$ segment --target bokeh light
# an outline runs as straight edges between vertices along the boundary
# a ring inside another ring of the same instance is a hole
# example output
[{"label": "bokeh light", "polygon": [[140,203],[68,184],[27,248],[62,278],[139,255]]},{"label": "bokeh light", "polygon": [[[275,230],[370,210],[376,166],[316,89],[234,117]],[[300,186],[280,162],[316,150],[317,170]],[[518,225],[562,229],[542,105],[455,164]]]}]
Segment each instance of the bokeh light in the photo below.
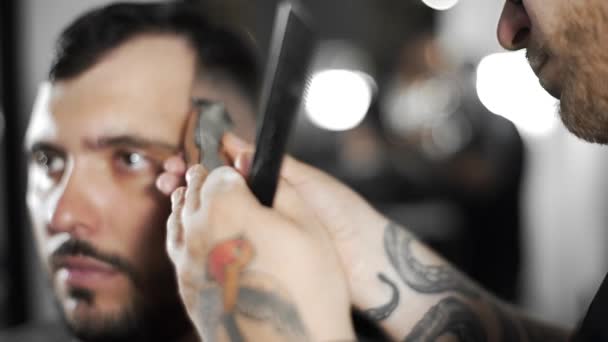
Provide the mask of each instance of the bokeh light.
[{"label": "bokeh light", "polygon": [[453,7],[457,4],[459,0],[422,0],[424,4],[436,10],[447,10]]},{"label": "bokeh light", "polygon": [[477,71],[477,92],[480,100],[488,110],[495,114],[502,116],[513,122],[518,128],[527,133],[537,135],[543,135],[552,131],[557,122],[557,108],[558,100],[550,96],[540,85],[538,79],[530,67],[525,57],[525,51],[520,51],[494,54],[487,56],[479,63]]},{"label": "bokeh light", "polygon": [[313,75],[305,99],[305,108],[309,118],[314,124],[324,129],[335,131],[341,131],[355,128],[365,117],[373,100],[375,84],[370,76],[362,72],[340,69],[321,71]]}]

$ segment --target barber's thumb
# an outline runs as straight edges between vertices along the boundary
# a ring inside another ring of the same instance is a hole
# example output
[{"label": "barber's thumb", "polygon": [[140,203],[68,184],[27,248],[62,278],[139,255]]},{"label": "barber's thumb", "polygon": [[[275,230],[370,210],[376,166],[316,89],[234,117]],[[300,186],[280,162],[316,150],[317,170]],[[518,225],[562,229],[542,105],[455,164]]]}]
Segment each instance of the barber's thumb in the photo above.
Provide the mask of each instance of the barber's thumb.
[{"label": "barber's thumb", "polygon": [[[233,168],[224,166],[217,168],[210,173],[202,187],[201,193],[201,197],[204,207],[210,203],[205,201],[218,201],[229,208],[245,208],[259,203],[249,188],[243,176]],[[211,206],[217,209],[217,206]]]}]

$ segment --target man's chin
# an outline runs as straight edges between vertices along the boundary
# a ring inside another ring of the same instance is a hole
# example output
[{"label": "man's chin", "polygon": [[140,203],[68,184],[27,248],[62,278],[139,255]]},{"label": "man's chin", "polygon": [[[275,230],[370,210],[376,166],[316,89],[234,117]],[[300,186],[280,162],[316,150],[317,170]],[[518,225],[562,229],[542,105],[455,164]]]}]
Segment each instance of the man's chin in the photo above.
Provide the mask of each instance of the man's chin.
[{"label": "man's chin", "polygon": [[92,342],[101,341],[134,341],[137,329],[140,324],[137,320],[139,315],[134,310],[133,305],[126,306],[123,302],[121,306],[105,307],[97,303],[94,293],[86,294],[86,290],[75,293],[71,293],[70,297],[62,300],[60,304],[65,322],[74,335],[82,341]]}]

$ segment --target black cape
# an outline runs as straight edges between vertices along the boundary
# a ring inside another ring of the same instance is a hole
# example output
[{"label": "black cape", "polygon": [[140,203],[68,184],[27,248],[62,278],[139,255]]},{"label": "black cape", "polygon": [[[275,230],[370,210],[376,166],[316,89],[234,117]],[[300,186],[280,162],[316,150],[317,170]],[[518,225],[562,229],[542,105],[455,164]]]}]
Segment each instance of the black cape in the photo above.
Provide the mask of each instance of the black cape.
[{"label": "black cape", "polygon": [[581,342],[608,342],[608,274],[599,289],[589,308],[586,316],[580,325],[572,341]]}]

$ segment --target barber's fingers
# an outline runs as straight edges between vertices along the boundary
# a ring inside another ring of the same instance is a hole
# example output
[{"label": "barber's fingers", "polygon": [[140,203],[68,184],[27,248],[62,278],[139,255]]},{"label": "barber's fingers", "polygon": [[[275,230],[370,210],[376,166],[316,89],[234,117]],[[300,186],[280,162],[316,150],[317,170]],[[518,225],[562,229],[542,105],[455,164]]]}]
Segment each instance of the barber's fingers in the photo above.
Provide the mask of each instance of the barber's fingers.
[{"label": "barber's fingers", "polygon": [[[264,209],[255,198],[249,189],[244,178],[235,170],[229,167],[219,167],[211,172],[206,178],[205,182],[199,190],[199,206],[196,212],[190,212],[185,208],[185,217],[192,214],[194,225],[186,224],[185,234],[186,240],[189,240],[189,234],[197,235],[202,231],[214,235],[246,230],[256,222],[255,218],[265,214],[260,214]],[[190,200],[187,194],[186,207]]]},{"label": "barber's fingers", "polygon": [[[304,224],[312,219],[314,215],[300,196],[294,184],[300,183],[312,176],[317,176],[318,171],[288,156],[285,156],[274,203],[274,207],[282,214],[299,223]],[[224,136],[223,142],[225,150],[228,155],[234,162],[234,166],[243,176],[248,177],[250,172],[254,154],[253,147],[233,134],[229,133]]]},{"label": "barber's fingers", "polygon": [[159,191],[164,194],[168,196],[175,190],[183,183],[183,178],[171,173],[165,172],[158,176],[156,182],[156,186]]},{"label": "barber's fingers", "polygon": [[185,194],[185,198],[184,211],[188,214],[193,212],[197,210],[200,206],[200,190],[208,175],[208,171],[200,164],[196,164],[188,169],[186,176],[186,180],[187,188]]},{"label": "barber's fingers", "polygon": [[181,187],[172,192],[171,198],[172,212],[167,221],[167,229],[166,248],[169,255],[172,260],[176,261],[177,255],[183,244],[183,228],[181,220],[184,201],[185,187]]},{"label": "barber's fingers", "polygon": [[[310,225],[310,221],[314,219],[314,215],[297,192],[293,185],[282,176],[280,175],[277,190],[273,206],[277,211],[291,220],[306,226]],[[247,144],[238,140],[235,136],[227,136],[228,147],[232,152],[231,156],[234,161],[234,168],[242,175],[247,178],[250,172],[254,152],[247,148]]]},{"label": "barber's fingers", "polygon": [[184,175],[186,171],[186,163],[180,155],[176,155],[169,158],[164,162],[163,169],[164,171],[157,177],[156,184],[157,189],[162,193],[168,196],[176,189],[180,186],[184,184]]},{"label": "barber's fingers", "polygon": [[284,217],[292,221],[304,229],[308,229],[308,227],[319,227],[318,218],[308,203],[305,202],[294,186],[289,183],[286,179],[281,177],[279,181],[273,206],[276,211]]},{"label": "barber's fingers", "polygon": [[[285,178],[292,185],[297,186],[301,183],[306,182],[312,179],[323,178],[330,178],[326,174],[315,168],[299,161],[288,155],[286,155],[283,160],[281,172],[281,176]],[[236,165],[239,160],[241,160],[241,164],[247,165],[249,168],[245,170],[249,171],[254,150],[253,146],[231,133],[227,133],[223,138],[222,142],[225,151],[229,158],[235,162],[235,166],[241,172],[239,165]],[[246,159],[249,163],[242,163]]]},{"label": "barber's fingers", "polygon": [[181,155],[176,155],[169,158],[164,162],[163,166],[165,171],[175,174],[180,175],[184,175],[186,171],[187,166],[185,161]]}]

